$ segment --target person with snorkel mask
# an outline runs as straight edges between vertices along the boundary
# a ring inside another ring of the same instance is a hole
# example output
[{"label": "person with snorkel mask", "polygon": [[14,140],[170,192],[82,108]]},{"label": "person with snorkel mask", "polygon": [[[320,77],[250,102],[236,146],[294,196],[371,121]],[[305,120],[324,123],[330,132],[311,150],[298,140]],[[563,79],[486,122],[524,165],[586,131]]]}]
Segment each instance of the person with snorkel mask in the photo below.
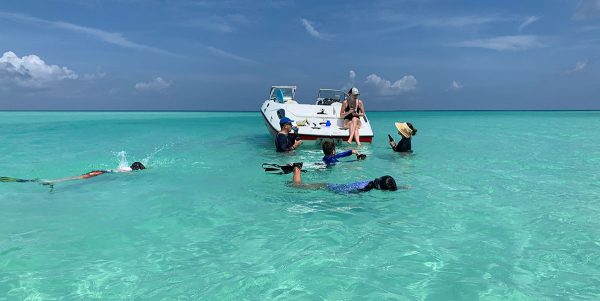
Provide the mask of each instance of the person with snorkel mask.
[{"label": "person with snorkel mask", "polygon": [[[398,188],[394,178],[388,175],[383,176],[372,180],[362,181],[346,184],[318,183],[303,183],[301,175],[303,163],[292,163],[284,165],[262,164],[266,171],[278,174],[284,174],[293,173],[293,187],[304,189],[313,189],[311,190],[325,189],[335,193],[340,193],[344,194],[349,193],[359,193],[373,190],[396,191]],[[408,189],[406,185],[399,188]]]}]

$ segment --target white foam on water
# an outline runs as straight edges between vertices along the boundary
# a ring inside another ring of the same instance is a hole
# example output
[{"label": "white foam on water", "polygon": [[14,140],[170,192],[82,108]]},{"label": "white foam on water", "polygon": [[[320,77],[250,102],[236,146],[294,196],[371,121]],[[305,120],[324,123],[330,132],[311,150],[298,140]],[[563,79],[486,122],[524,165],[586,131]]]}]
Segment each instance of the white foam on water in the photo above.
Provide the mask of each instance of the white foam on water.
[{"label": "white foam on water", "polygon": [[118,165],[117,169],[124,169],[129,167],[129,164],[127,158],[127,153],[124,151],[120,151],[116,153],[116,154],[118,161]]}]

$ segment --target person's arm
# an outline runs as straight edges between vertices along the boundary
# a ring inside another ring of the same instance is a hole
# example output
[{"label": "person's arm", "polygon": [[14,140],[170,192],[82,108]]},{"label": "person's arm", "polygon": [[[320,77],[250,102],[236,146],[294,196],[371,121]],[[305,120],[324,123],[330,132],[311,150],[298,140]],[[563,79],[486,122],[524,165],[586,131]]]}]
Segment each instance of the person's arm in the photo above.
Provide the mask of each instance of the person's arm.
[{"label": "person's arm", "polygon": [[348,150],[340,153],[336,153],[334,157],[334,158],[338,159],[340,158],[349,156],[354,153],[358,153],[354,150]]},{"label": "person's arm", "polygon": [[364,102],[363,104],[362,100],[358,100],[359,104],[358,105],[360,106],[361,110],[360,109],[361,113],[360,111],[359,116],[365,116],[366,112],[364,106]]},{"label": "person's arm", "polygon": [[345,117],[354,113],[354,110],[352,108],[347,112],[346,113],[346,109],[348,106],[348,102],[346,101],[344,101],[341,108],[340,113],[340,118],[345,118]]},{"label": "person's arm", "polygon": [[293,186],[297,188],[307,189],[312,190],[317,190],[322,188],[326,186],[325,184],[321,183],[302,183],[301,174],[302,173],[300,167],[296,166],[295,166],[293,170]]},{"label": "person's arm", "polygon": [[291,147],[294,150],[300,146],[303,142],[302,140],[296,140]]},{"label": "person's arm", "polygon": [[347,106],[347,101],[344,101],[342,104],[342,106],[340,112],[340,118],[344,118],[346,116],[345,111],[345,110]]},{"label": "person's arm", "polygon": [[296,165],[293,169],[293,183],[297,186],[301,185],[302,184],[301,173],[301,168],[297,166]]}]

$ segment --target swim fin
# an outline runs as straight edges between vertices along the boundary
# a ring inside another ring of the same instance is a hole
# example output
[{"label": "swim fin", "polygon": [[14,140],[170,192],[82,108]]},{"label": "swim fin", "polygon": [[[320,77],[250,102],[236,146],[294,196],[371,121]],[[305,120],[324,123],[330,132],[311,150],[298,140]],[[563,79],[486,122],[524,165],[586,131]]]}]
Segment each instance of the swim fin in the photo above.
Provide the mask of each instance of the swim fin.
[{"label": "swim fin", "polygon": [[36,182],[39,180],[37,179],[21,179],[9,177],[0,177],[0,182]]},{"label": "swim fin", "polygon": [[262,167],[265,171],[266,172],[274,174],[288,174],[293,172],[294,168],[296,166],[300,168],[302,172],[307,172],[304,170],[302,170],[303,163],[301,162],[297,162],[299,163],[290,163],[285,165],[281,165],[270,163],[264,163],[263,162]]}]

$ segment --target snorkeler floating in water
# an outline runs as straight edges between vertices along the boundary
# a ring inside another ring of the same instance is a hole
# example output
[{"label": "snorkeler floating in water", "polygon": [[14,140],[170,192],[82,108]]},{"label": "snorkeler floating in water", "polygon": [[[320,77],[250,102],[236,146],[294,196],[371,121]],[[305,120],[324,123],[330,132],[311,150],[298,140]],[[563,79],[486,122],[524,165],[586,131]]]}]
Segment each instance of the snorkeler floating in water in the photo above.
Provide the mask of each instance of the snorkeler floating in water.
[{"label": "snorkeler floating in water", "polygon": [[[397,186],[394,178],[388,175],[384,176],[368,181],[363,181],[346,184],[316,183],[303,183],[301,177],[302,167],[302,163],[293,163],[291,166],[293,170],[293,186],[298,188],[318,190],[319,189],[325,189],[337,193],[357,193],[369,191],[373,189],[380,190],[396,191],[398,187]],[[403,189],[409,189],[405,186],[402,186]]]},{"label": "snorkeler floating in water", "polygon": [[47,185],[53,187],[53,185],[58,183],[75,180],[87,179],[101,175],[107,173],[128,172],[138,170],[142,170],[146,168],[142,163],[138,162],[134,162],[130,167],[121,168],[114,170],[94,170],[82,175],[57,179],[50,180],[36,179],[22,179],[7,177],[0,177],[0,182],[35,182],[43,185]]},{"label": "snorkeler floating in water", "polygon": [[[369,191],[373,189],[394,191],[398,189],[394,178],[388,175],[371,180],[345,184],[317,183],[303,183],[301,177],[301,173],[306,171],[302,170],[303,163],[292,163],[284,165],[269,164],[265,163],[263,167],[267,172],[277,174],[284,174],[293,173],[293,186],[297,188],[317,190],[320,189],[325,189],[337,193],[357,193]],[[402,189],[408,189],[408,186],[401,186]]]}]

